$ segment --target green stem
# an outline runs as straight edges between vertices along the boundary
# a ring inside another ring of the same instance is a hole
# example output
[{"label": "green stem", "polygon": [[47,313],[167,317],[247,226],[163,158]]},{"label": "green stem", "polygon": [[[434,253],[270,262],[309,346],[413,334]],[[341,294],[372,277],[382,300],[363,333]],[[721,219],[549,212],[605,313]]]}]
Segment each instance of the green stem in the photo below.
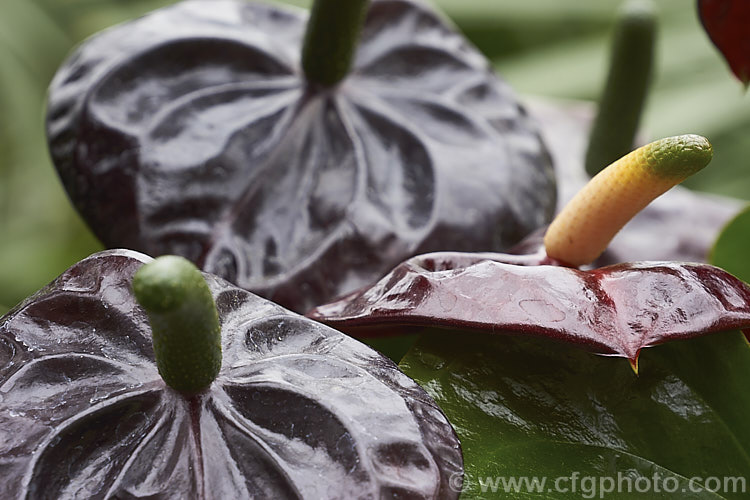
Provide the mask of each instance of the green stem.
[{"label": "green stem", "polygon": [[651,0],[629,0],[624,3],[620,11],[614,35],[608,77],[600,99],[598,113],[591,130],[585,164],[586,172],[592,176],[633,149],[635,136],[648,92],[654,59],[654,49],[657,31],[655,6]]},{"label": "green stem", "polygon": [[359,39],[366,12],[369,4],[369,0],[315,0],[312,6],[302,48],[302,68],[309,82],[326,87],[334,86],[348,74]]},{"label": "green stem", "polygon": [[217,376],[221,365],[221,332],[218,314],[211,292],[200,271],[188,260],[175,256],[163,256],[140,268],[133,278],[133,288],[137,301],[145,309],[151,325],[154,351],[158,370],[163,379],[170,387],[187,395],[191,395],[206,389]]}]

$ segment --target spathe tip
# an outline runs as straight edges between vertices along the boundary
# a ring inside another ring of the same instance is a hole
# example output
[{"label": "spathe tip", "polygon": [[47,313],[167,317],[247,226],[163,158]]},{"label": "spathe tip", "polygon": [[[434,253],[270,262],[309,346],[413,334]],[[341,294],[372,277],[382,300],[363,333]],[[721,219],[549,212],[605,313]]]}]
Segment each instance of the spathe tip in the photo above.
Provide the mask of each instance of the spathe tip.
[{"label": "spathe tip", "polygon": [[631,358],[628,360],[630,364],[631,368],[636,376],[640,375],[639,374],[639,353],[637,353],[634,358]]}]

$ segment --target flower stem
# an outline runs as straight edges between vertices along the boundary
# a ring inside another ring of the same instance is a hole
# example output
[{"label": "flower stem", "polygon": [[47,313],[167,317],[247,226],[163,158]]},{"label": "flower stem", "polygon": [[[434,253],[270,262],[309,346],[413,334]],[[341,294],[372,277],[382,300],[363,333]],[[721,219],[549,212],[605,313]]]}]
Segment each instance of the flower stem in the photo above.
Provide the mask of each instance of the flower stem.
[{"label": "flower stem", "polygon": [[153,345],[158,371],[168,386],[187,395],[193,395],[207,388],[216,377],[221,366],[221,332],[217,309],[209,288],[200,271],[188,260],[175,256],[162,256],[145,265],[136,272],[133,281],[133,288],[137,301],[145,310],[152,328]]},{"label": "flower stem", "polygon": [[335,86],[348,74],[359,39],[366,12],[369,4],[369,0],[315,0],[312,6],[302,48],[302,67],[308,81],[326,87]]}]

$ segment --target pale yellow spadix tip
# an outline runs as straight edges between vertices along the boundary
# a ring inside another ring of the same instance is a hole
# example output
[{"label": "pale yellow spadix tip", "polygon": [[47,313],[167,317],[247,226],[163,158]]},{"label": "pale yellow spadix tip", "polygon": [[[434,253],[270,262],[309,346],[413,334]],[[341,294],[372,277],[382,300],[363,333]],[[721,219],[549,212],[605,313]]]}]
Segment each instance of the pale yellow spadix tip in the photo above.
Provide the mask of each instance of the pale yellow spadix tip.
[{"label": "pale yellow spadix tip", "polygon": [[639,148],[616,161],[600,172],[570,201],[551,223],[544,238],[547,255],[568,265],[579,266],[592,262],[605,250],[611,240],[626,223],[654,199],[708,164],[713,156],[712,146],[705,137],[691,134],[661,139]]}]

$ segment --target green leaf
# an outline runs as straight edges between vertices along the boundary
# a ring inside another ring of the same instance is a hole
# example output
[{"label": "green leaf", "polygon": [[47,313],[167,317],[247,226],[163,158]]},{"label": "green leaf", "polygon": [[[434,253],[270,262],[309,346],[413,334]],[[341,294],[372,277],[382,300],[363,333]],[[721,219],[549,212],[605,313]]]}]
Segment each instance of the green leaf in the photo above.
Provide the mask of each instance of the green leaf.
[{"label": "green leaf", "polygon": [[748,247],[750,243],[750,207],[747,207],[731,221],[723,229],[710,255],[710,261],[715,265],[722,268],[746,282],[750,282],[750,259],[748,259]]},{"label": "green leaf", "polygon": [[[750,394],[745,385],[750,376],[750,352],[740,334],[732,332],[686,341],[675,342],[644,351],[638,377],[634,374],[626,360],[596,356],[578,349],[545,340],[509,336],[463,335],[457,341],[455,333],[432,332],[423,336],[401,363],[401,368],[420,383],[434,397],[456,429],[461,439],[466,469],[463,498],[509,497],[516,498],[634,498],[743,498],[742,484],[746,492],[750,481],[750,428],[746,416],[750,409]],[[529,483],[511,484],[524,478],[546,482],[539,493]],[[700,489],[698,479],[705,480],[705,489]]]}]

